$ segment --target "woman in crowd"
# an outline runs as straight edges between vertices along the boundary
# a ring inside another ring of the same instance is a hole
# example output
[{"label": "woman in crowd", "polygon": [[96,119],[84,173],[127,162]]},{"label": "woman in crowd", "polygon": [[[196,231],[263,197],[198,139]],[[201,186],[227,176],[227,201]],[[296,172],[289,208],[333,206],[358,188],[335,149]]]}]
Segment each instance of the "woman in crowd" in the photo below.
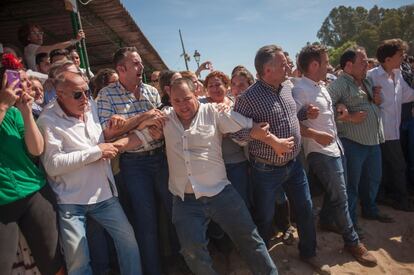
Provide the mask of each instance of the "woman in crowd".
[{"label": "woman in crowd", "polygon": [[43,86],[41,82],[37,77],[31,76],[29,78],[31,85],[31,94],[30,94],[33,98],[34,99],[32,107],[32,112],[34,116],[35,119],[37,119],[43,109],[44,97],[44,91]]},{"label": "woman in crowd", "polygon": [[35,24],[27,24],[20,27],[18,33],[19,41],[24,47],[24,59],[26,63],[28,68],[34,71],[37,71],[35,60],[36,54],[44,52],[49,54],[52,50],[57,49],[64,49],[70,46],[73,46],[82,39],[86,37],[82,30],[79,30],[76,38],[71,40],[58,43],[50,45],[43,45],[43,37],[44,33],[42,29],[39,25]]},{"label": "woman in crowd", "polygon": [[161,109],[166,106],[171,106],[170,99],[169,100],[170,85],[174,80],[183,77],[181,73],[175,71],[165,70],[160,73],[159,80],[160,92],[162,93],[160,94],[162,105],[160,109]]},{"label": "woman in crowd", "polygon": [[251,85],[254,83],[254,79],[253,75],[246,69],[244,68],[242,69],[237,70],[232,74],[231,81],[231,94],[235,99]]},{"label": "woman in crowd", "polygon": [[[12,265],[15,260],[20,230],[26,239],[41,274],[63,274],[63,263],[58,242],[58,235],[53,193],[46,183],[45,174],[32,162],[32,156],[38,156],[42,154],[44,145],[42,136],[36,125],[32,112],[32,105],[33,99],[30,94],[27,76],[18,61],[8,55],[4,55],[0,72],[1,83],[0,98],[0,178],[0,267],[2,274],[11,274]],[[6,69],[19,70],[21,86],[16,79],[13,83],[8,83]]]},{"label": "woman in crowd", "polygon": [[117,82],[119,78],[118,75],[115,70],[109,68],[105,68],[98,71],[98,73],[92,78],[93,94],[93,96],[94,100],[97,96],[100,90],[105,87],[112,83]]}]

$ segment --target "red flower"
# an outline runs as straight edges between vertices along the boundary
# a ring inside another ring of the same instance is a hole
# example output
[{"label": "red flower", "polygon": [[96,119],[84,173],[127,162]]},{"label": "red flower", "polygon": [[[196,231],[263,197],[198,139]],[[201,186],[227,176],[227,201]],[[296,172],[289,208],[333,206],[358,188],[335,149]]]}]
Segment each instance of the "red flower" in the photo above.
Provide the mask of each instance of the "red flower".
[{"label": "red flower", "polygon": [[23,66],[19,60],[17,59],[15,55],[10,53],[5,53],[7,54],[3,54],[1,63],[4,68],[14,70],[22,69],[23,67]]}]

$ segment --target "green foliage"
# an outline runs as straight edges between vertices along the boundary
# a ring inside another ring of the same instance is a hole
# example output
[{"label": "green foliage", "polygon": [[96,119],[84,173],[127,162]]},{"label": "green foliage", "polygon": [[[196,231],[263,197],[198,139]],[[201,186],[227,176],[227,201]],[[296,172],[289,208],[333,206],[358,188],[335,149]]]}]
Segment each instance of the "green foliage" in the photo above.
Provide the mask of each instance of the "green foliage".
[{"label": "green foliage", "polygon": [[339,65],[339,59],[343,52],[349,48],[355,47],[358,44],[354,41],[348,41],[344,43],[344,44],[337,48],[331,48],[330,47],[328,55],[329,53],[330,64],[335,67],[338,65]]},{"label": "green foliage", "polygon": [[[394,38],[400,38],[408,42],[410,46],[410,54],[414,54],[414,4],[403,6],[397,9],[388,9],[380,8],[376,5],[368,11],[362,7],[350,7],[340,6],[332,9],[328,16],[324,21],[317,35],[322,44],[326,45],[331,48],[330,52],[337,54],[340,49],[344,50],[349,47],[349,43],[355,43],[366,48],[369,57],[374,57],[377,47],[382,40]],[[340,58],[331,56],[331,61],[333,65],[337,65]]]}]

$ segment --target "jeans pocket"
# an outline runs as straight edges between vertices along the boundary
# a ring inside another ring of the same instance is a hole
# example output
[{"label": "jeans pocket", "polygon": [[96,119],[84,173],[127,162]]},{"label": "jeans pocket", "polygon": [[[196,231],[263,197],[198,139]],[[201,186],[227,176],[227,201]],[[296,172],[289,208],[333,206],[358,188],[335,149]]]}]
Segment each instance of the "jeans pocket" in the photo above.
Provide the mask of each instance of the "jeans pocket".
[{"label": "jeans pocket", "polygon": [[271,172],[275,170],[277,168],[274,166],[270,165],[254,161],[252,163],[253,170],[254,169],[260,172]]}]

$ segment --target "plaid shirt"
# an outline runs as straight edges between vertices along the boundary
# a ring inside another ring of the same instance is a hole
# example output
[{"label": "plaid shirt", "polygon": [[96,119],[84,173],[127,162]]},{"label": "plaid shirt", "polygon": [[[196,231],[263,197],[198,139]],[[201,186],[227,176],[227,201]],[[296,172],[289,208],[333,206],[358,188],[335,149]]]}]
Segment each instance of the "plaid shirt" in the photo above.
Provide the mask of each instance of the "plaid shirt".
[{"label": "plaid shirt", "polygon": [[[162,104],[160,98],[158,91],[152,86],[142,83],[140,87],[141,90],[139,99],[136,98],[134,94],[123,87],[120,82],[115,82],[102,89],[99,93],[97,98],[98,112],[99,119],[103,129],[107,128],[107,124],[111,117],[116,114],[128,118],[132,117],[139,113],[145,112],[158,107]],[[149,150],[152,150],[162,145],[163,141],[153,141]],[[144,151],[142,146],[136,151]]]},{"label": "plaid shirt", "polygon": [[279,138],[285,138],[294,137],[294,147],[291,153],[284,154],[284,157],[278,157],[271,147],[264,143],[254,139],[250,140],[249,139],[250,131],[244,129],[231,136],[237,140],[249,140],[249,148],[249,153],[254,157],[260,158],[278,165],[283,164],[295,158],[298,154],[300,150],[300,141],[301,143],[300,129],[298,117],[305,119],[306,112],[301,110],[297,116],[296,104],[292,96],[291,89],[291,85],[284,83],[277,90],[259,79],[258,81],[249,88],[241,95],[237,99],[233,110],[247,117],[252,118],[255,123],[268,122],[270,126],[270,132]]}]

